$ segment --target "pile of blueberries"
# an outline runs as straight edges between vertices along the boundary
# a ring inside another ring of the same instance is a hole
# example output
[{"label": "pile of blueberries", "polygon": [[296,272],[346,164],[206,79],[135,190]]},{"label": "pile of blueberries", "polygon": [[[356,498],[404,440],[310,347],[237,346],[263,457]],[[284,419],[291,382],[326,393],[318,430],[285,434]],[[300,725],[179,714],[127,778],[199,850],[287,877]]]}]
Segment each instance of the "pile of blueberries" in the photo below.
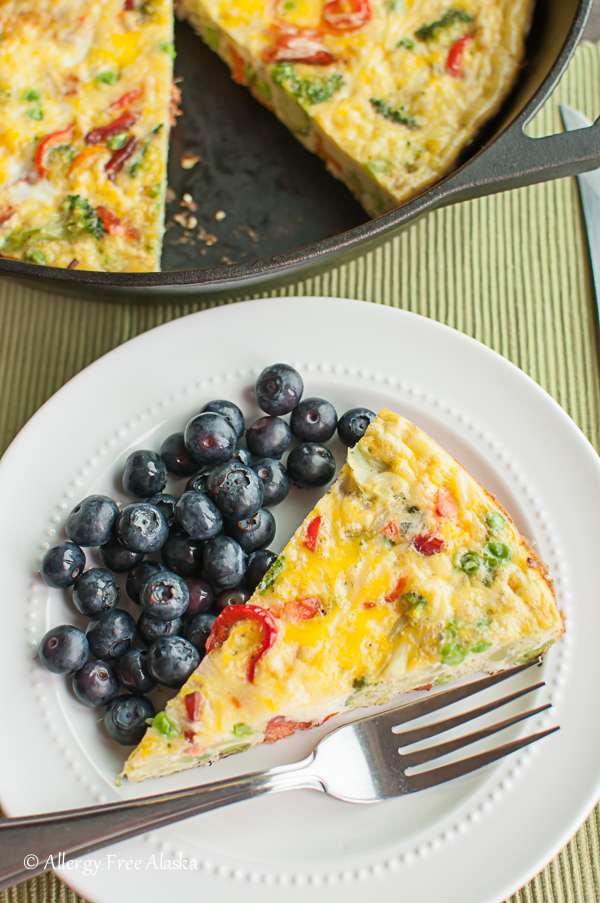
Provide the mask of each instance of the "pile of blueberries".
[{"label": "pile of blueberries", "polygon": [[[264,369],[254,386],[258,405],[266,413],[247,429],[240,408],[227,400],[212,400],[188,421],[184,431],[169,435],[159,451],[137,450],[127,457],[122,486],[136,500],[120,509],[109,496],[88,496],[70,512],[65,529],[68,539],[47,550],[41,565],[42,578],[52,587],[71,588],[74,607],[90,619],[86,632],[67,624],[52,629],[42,638],[39,653],[43,665],[54,673],[73,674],[73,689],[78,699],[92,707],[106,706],[104,724],[111,737],[125,746],[138,743],[155,711],[146,694],[158,685],[179,689],[198,666],[216,618],[227,606],[245,604],[278,556],[267,548],[275,534],[275,520],[269,509],[285,500],[292,481],[299,488],[324,487],[335,475],[335,461],[325,443],[336,433],[348,448],[358,441],[375,415],[364,407],[350,410],[339,419],[331,403],[318,397],[301,400],[304,386],[299,372],[285,364],[275,364]],[[126,574],[126,594],[141,610],[138,620],[119,606],[120,586],[114,574]],[[189,478],[183,493],[178,497],[164,492],[169,474]],[[103,567],[86,568],[85,547],[98,547]],[[285,467],[280,460],[295,436],[299,442],[289,454]],[[160,561],[145,557],[160,554]],[[291,413],[289,424],[281,416]],[[239,445],[245,431],[246,446]]]}]

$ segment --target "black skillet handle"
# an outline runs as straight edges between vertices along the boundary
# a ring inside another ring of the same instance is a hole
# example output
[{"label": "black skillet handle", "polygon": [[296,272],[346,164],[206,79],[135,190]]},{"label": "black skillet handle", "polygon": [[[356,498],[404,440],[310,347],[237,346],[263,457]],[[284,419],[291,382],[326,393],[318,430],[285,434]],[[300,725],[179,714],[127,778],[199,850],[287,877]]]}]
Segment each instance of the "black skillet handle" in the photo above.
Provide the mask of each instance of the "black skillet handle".
[{"label": "black skillet handle", "polygon": [[496,140],[440,185],[439,206],[492,194],[497,192],[575,175],[600,168],[600,117],[592,126],[536,139],[525,135],[523,120],[518,120],[506,129]]}]

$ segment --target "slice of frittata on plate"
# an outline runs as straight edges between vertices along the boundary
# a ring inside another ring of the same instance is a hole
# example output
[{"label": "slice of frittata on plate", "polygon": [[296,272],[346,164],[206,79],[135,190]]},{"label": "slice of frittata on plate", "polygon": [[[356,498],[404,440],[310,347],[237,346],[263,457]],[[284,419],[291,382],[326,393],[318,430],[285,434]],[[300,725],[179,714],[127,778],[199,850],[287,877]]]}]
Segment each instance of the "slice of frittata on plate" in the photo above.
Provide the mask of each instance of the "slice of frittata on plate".
[{"label": "slice of frittata on plate", "polygon": [[482,671],[496,671],[538,656],[562,635],[564,627],[544,565],[521,536],[507,513],[461,466],[421,430],[400,416],[383,409],[353,449],[333,486],[304,521],[246,605],[226,608],[213,624],[205,658],[174,699],[157,716],[125,764],[122,774],[132,781],[178,772],[321,723],[334,714],[367,705],[385,703],[398,694]]},{"label": "slice of frittata on plate", "polygon": [[0,4],[0,255],[39,264],[105,271],[153,271],[159,268],[163,227],[166,172],[172,91],[173,27],[172,0],[6,0]]},{"label": "slice of frittata on plate", "polygon": [[178,6],[210,46],[229,64],[235,81],[246,84],[260,101],[275,112],[307,148],[323,156],[331,173],[346,183],[371,216],[377,216],[398,206],[446,174],[480,128],[496,112],[512,86],[522,62],[533,0],[289,0],[178,0]]}]

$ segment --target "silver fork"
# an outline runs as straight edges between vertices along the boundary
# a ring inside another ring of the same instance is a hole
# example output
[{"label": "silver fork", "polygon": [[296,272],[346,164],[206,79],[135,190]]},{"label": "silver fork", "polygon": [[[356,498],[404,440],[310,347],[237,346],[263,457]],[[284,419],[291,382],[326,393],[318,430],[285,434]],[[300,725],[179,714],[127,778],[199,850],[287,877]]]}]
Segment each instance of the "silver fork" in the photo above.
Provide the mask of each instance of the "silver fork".
[{"label": "silver fork", "polygon": [[[446,755],[548,709],[549,703],[460,737],[410,752],[399,751],[450,730],[492,711],[544,686],[542,681],[470,710],[431,724],[401,731],[399,726],[457,702],[525,670],[539,662],[531,662],[509,670],[432,694],[399,707],[369,716],[334,729],[323,738],[312,753],[301,761],[250,774],[165,794],[79,809],[0,820],[0,889],[40,873],[51,856],[62,863],[117,842],[203,812],[270,792],[297,789],[314,789],[352,803],[374,803],[431,787],[470,773],[534,742],[558,729],[554,727],[514,740],[467,758],[424,771],[409,773],[410,769]],[[37,857],[39,866],[31,868],[31,853]]]}]

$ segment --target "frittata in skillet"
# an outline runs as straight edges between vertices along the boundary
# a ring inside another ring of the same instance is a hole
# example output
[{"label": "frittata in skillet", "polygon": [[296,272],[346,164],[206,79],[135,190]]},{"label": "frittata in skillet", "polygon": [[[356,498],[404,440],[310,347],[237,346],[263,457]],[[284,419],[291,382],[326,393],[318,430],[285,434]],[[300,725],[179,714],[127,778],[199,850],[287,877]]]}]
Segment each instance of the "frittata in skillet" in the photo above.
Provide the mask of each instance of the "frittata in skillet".
[{"label": "frittata in skillet", "polygon": [[524,54],[524,39],[528,30],[533,0],[269,0],[179,0],[184,13],[206,41],[230,66],[235,80],[244,84],[289,127],[305,146],[324,157],[332,174],[343,180],[372,217],[379,215],[403,203],[446,174],[485,121],[494,114],[512,86]]},{"label": "frittata in skillet", "polygon": [[173,20],[171,0],[0,0],[0,256],[60,267],[113,271],[151,271],[159,268],[163,226],[166,169],[172,88]]},{"label": "frittata in skillet", "polygon": [[204,659],[176,697],[160,712],[124,765],[123,773],[131,782],[187,769],[318,724],[334,714],[362,706],[387,702],[399,693],[440,683],[480,671],[497,671],[538,656],[563,634],[563,622],[543,565],[494,498],[426,434],[405,419],[384,409],[352,450],[335,483],[302,524],[246,605],[226,607],[214,624]]}]

